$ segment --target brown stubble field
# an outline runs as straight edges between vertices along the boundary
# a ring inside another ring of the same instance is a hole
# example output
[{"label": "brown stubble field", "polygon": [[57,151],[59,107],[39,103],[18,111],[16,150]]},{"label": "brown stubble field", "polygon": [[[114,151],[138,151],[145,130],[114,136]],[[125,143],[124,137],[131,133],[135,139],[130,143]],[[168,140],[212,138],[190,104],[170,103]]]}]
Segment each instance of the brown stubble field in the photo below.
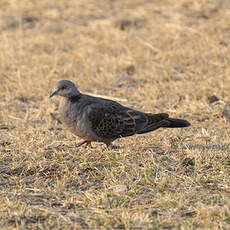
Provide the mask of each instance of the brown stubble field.
[{"label": "brown stubble field", "polygon": [[[226,0],[184,0],[178,1],[168,0],[119,0],[115,1],[53,0],[1,0],[0,5],[0,174],[0,229],[230,229],[230,189],[229,122],[221,115],[225,104],[230,99],[230,6]],[[59,124],[57,109],[59,98],[49,99],[48,95],[53,89],[56,82],[61,79],[73,80],[82,92],[109,97],[134,108],[154,113],[167,112],[172,116],[189,120],[193,126],[183,129],[162,129],[146,135],[129,137],[115,142],[121,148],[114,150],[104,150],[103,144],[94,143],[92,148],[75,148],[75,142],[80,141]]]}]

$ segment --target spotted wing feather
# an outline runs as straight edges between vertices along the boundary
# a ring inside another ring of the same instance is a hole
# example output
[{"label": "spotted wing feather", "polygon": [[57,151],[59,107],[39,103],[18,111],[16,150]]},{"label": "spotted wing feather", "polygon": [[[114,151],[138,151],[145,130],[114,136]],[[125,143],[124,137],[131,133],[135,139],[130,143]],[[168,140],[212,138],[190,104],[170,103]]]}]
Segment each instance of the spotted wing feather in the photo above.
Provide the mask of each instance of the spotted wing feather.
[{"label": "spotted wing feather", "polygon": [[144,123],[146,123],[146,118],[142,113],[122,106],[118,104],[110,104],[112,105],[100,106],[95,106],[91,111],[89,114],[89,119],[92,125],[92,130],[100,137],[106,139],[117,139],[115,138],[130,136],[135,134],[139,126],[143,126]]},{"label": "spotted wing feather", "polygon": [[107,104],[103,106],[98,104],[92,108],[89,114],[89,119],[91,123],[93,132],[95,132],[100,138],[107,139],[117,139],[115,138],[130,136],[136,134],[140,134],[149,132],[155,130],[168,124],[167,117],[168,119],[168,114],[151,114],[145,113],[128,108],[121,105],[117,103],[110,103],[112,104]]}]

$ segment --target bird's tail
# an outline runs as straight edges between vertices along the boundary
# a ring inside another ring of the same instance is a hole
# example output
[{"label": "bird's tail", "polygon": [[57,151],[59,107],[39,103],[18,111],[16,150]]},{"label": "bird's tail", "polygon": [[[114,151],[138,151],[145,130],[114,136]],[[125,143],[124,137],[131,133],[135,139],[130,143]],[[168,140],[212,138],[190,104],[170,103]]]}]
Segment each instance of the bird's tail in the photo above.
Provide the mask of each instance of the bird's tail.
[{"label": "bird's tail", "polygon": [[168,122],[164,124],[165,125],[161,127],[168,128],[179,128],[186,127],[190,126],[190,123],[187,121],[182,119],[170,118],[165,119],[168,121]]},{"label": "bird's tail", "polygon": [[139,130],[137,130],[137,134],[141,134],[153,131],[160,128],[179,128],[186,127],[190,126],[190,123],[188,121],[180,119],[173,118],[169,118],[168,115],[169,114],[148,114],[148,123],[143,127]]}]

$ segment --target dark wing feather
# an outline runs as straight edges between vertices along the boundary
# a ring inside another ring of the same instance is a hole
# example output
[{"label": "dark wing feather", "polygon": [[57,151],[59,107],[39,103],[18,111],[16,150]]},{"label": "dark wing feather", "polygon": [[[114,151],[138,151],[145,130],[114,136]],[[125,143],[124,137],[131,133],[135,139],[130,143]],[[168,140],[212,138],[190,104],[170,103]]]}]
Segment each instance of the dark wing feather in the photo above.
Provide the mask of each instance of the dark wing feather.
[{"label": "dark wing feather", "polygon": [[98,104],[91,108],[89,115],[89,119],[92,125],[92,129],[99,137],[107,139],[115,139],[120,137],[124,137],[133,135],[138,131],[136,130],[144,125],[147,121],[146,116],[142,113],[122,106],[119,104],[110,103],[112,104],[107,104],[103,106],[99,105]]},{"label": "dark wing feather", "polygon": [[153,114],[145,113],[128,108],[121,105],[117,103],[110,103],[112,104],[107,104],[103,106],[98,104],[91,108],[89,115],[89,119],[92,125],[92,130],[100,137],[106,139],[117,139],[115,138],[130,136],[136,134],[141,134],[149,132],[157,129],[161,127],[166,127],[169,125],[168,114],[163,113],[159,114]]},{"label": "dark wing feather", "polygon": [[144,115],[148,116],[147,117],[148,122],[141,128],[138,131],[137,129],[137,134],[142,134],[153,131],[159,128],[168,126],[169,124],[168,118],[168,114],[164,113],[156,114],[151,114],[149,113]]}]

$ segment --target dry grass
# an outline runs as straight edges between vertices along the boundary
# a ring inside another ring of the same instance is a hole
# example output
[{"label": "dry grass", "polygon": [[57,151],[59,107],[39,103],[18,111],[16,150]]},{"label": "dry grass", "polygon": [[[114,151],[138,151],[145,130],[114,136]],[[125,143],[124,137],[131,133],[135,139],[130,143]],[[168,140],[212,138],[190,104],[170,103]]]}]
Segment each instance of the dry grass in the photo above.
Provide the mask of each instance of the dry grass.
[{"label": "dry grass", "polygon": [[[227,1],[189,0],[174,1],[166,0],[157,1],[151,0],[84,1],[26,0],[1,0],[0,5],[0,149],[0,229],[165,229],[230,229],[230,188],[229,123],[221,116],[225,102],[229,100],[230,84],[230,7]],[[58,98],[51,100],[47,97],[59,79],[73,80],[81,91],[120,99],[123,104],[142,110],[154,112],[168,112],[171,116],[184,118],[192,122],[192,127],[184,129],[160,130],[147,135],[130,137],[116,142],[121,148],[117,150],[103,151],[103,144],[95,143],[93,148],[74,148],[75,137],[63,128],[50,114],[56,114]],[[207,98],[215,94],[220,100],[210,104]]]}]

